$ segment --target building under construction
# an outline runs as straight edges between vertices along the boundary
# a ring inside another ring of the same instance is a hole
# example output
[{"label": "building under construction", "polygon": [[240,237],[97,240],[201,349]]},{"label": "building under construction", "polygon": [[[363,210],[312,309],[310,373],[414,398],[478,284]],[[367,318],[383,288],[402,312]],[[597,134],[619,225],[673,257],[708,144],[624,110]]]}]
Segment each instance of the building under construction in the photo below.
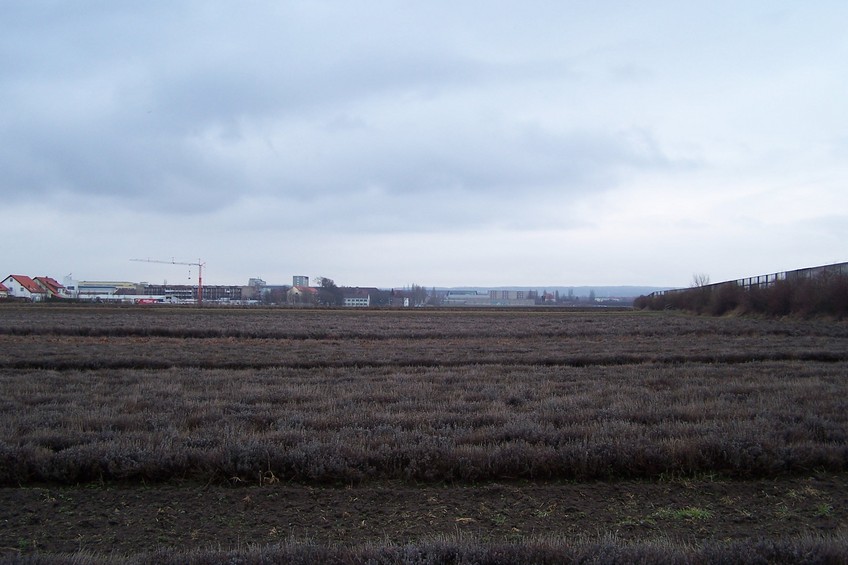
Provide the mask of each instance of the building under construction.
[{"label": "building under construction", "polygon": [[[198,296],[198,285],[191,285],[148,284],[142,286],[140,295],[164,297],[168,302],[197,302]],[[252,299],[252,291],[251,287],[217,285],[203,285],[202,302],[239,302]]]}]

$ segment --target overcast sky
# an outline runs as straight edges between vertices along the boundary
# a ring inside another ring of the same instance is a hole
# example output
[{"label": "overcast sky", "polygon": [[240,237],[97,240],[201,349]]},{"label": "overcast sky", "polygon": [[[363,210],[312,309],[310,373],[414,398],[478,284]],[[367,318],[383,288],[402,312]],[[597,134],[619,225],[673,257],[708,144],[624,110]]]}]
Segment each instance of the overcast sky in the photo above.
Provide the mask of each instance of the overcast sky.
[{"label": "overcast sky", "polygon": [[382,286],[625,285],[687,286],[696,272],[717,281],[848,260],[848,1],[574,1],[308,0],[240,1],[0,0],[0,221],[3,225],[0,270],[5,274],[177,283],[196,279],[196,271],[180,266],[130,262],[131,257],[206,263],[205,284],[246,284],[250,276],[289,285],[294,274],[331,277],[340,285]]}]

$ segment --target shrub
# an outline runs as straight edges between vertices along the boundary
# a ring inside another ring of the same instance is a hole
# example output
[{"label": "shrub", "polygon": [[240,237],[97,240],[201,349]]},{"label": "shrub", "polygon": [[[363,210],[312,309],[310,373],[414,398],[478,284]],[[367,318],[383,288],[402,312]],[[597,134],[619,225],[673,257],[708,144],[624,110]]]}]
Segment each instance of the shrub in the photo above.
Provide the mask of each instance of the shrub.
[{"label": "shrub", "polygon": [[638,297],[633,303],[636,308],[653,310],[676,309],[700,314],[705,313],[717,316],[736,310],[748,313],[772,316],[795,316],[802,317],[829,316],[841,319],[848,316],[848,275],[825,273],[814,278],[793,278],[776,281],[765,287],[743,287],[732,282],[667,292],[663,294]]}]

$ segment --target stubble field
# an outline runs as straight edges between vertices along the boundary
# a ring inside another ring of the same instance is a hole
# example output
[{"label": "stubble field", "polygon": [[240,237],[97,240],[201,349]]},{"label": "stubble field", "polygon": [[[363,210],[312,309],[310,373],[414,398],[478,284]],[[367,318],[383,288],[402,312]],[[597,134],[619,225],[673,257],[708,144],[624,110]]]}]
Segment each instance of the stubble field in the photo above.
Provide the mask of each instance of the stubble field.
[{"label": "stubble field", "polygon": [[486,561],[651,558],[679,562],[758,556],[780,561],[848,557],[848,382],[848,324],[843,322],[694,317],[665,313],[546,310],[271,310],[3,306],[0,315],[0,554],[10,560],[47,559],[72,553],[87,563],[134,556],[139,560],[208,563],[225,555],[258,563],[265,559],[363,561]]}]

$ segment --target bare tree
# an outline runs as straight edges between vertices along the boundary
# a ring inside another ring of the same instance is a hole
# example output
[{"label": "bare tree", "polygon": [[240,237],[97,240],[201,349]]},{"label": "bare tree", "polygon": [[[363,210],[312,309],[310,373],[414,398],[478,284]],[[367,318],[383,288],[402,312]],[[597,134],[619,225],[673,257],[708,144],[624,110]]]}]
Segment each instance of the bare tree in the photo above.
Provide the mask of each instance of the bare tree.
[{"label": "bare tree", "polygon": [[706,286],[710,284],[710,278],[708,274],[704,273],[693,273],[692,286],[695,287],[701,287]]},{"label": "bare tree", "polygon": [[343,299],[342,290],[338,287],[333,279],[326,277],[317,277],[316,280],[319,285],[319,299],[322,304],[330,306],[337,306],[343,304]]}]

